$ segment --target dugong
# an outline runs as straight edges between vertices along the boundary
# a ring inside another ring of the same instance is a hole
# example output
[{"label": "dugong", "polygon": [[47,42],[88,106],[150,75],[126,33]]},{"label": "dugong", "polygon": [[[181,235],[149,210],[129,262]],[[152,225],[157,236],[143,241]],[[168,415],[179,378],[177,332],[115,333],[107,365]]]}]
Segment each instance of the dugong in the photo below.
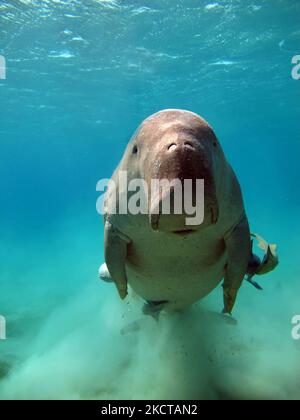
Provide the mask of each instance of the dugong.
[{"label": "dugong", "polygon": [[[236,300],[237,294],[253,258],[251,237],[240,185],[234,172],[227,160],[212,127],[201,117],[190,111],[172,109],[161,111],[147,118],[136,131],[129,143],[122,159],[114,173],[104,199],[105,239],[105,260],[108,272],[107,277],[111,276],[122,299],[126,297],[129,284],[134,291],[151,305],[168,310],[179,310],[198,301],[207,295],[223,281],[224,314],[231,314]],[[162,210],[163,199],[169,195],[171,202],[175,190],[172,186],[168,191],[161,189],[154,194],[150,187],[153,180],[177,180],[181,183],[183,195],[185,191],[184,180],[192,180],[191,192],[193,204],[197,198],[196,180],[204,180],[204,189],[203,216],[198,224],[187,223],[188,217],[184,207],[181,213],[176,212],[174,200],[167,215]],[[124,211],[124,202],[128,203],[133,196],[133,192],[128,186],[132,180],[143,180],[150,193],[146,205],[146,211],[133,214],[129,211]]]}]

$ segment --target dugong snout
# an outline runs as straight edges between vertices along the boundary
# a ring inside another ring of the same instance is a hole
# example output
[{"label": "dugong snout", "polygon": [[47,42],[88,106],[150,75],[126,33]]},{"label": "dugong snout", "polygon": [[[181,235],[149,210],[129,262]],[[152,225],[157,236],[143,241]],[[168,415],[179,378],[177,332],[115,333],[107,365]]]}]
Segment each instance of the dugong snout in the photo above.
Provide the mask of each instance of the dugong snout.
[{"label": "dugong snout", "polygon": [[[204,223],[208,225],[216,222],[218,215],[218,204],[216,194],[214,176],[210,156],[202,146],[200,142],[196,139],[177,136],[175,140],[171,138],[169,141],[163,143],[159,152],[156,158],[156,164],[151,172],[151,179],[157,180],[157,187],[154,192],[151,188],[152,195],[150,200],[149,217],[150,224],[153,230],[177,232],[186,231],[191,232],[198,229]],[[194,214],[193,218],[189,217]]]}]

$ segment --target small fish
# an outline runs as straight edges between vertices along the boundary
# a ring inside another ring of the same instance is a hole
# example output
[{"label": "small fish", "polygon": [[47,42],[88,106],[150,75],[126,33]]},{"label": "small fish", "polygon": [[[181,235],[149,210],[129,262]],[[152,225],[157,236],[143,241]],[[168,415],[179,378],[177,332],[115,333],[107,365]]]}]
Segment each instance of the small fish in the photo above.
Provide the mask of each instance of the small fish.
[{"label": "small fish", "polygon": [[[247,272],[247,276],[245,280],[254,286],[257,290],[263,290],[263,288],[256,282],[252,279],[256,275],[263,275],[268,273],[272,271],[276,268],[279,263],[278,255],[276,251],[278,246],[274,244],[268,244],[260,235],[256,234],[252,234],[250,235],[258,241],[258,247],[264,251],[264,256],[262,262],[259,257],[252,252],[251,258],[248,267]],[[251,243],[251,248],[253,248],[253,239]]]},{"label": "small fish", "polygon": [[249,282],[251,284],[257,289],[263,291],[263,289],[258,283],[253,280],[253,276],[249,276],[251,275],[247,276],[245,280]]},{"label": "small fish", "polygon": [[257,239],[259,248],[263,250],[265,253],[263,260],[260,265],[257,269],[255,273],[255,275],[263,275],[268,273],[272,271],[277,267],[279,263],[279,259],[277,253],[277,245],[275,244],[268,244],[260,235],[256,234],[251,234],[251,236]]}]

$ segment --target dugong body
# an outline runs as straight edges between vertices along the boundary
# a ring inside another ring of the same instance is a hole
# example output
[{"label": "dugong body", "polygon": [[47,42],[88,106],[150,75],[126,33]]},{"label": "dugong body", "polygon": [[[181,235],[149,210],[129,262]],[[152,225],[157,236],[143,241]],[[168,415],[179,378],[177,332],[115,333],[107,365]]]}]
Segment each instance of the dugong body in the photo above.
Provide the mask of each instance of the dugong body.
[{"label": "dugong body", "polygon": [[[118,167],[112,177],[118,194],[113,194],[113,189],[109,187],[105,200],[105,259],[110,274],[113,279],[122,298],[126,297],[128,283],[139,296],[147,301],[158,303],[165,302],[165,309],[175,310],[183,308],[196,302],[211,292],[224,279],[224,313],[231,313],[251,257],[251,241],[249,227],[239,183],[223,152],[220,144],[213,130],[205,120],[191,112],[180,110],[165,110],[152,115],[143,122],[132,138]],[[143,179],[149,186],[152,179],[179,179],[182,183],[186,179],[204,179],[204,221],[198,225],[186,225],[186,214],[162,214],[160,210],[156,215],[153,209],[159,207],[163,196],[151,196],[147,214],[122,214],[118,211],[120,199],[129,199],[133,194],[120,187],[119,175],[125,171],[127,175],[127,182],[133,179]]]}]

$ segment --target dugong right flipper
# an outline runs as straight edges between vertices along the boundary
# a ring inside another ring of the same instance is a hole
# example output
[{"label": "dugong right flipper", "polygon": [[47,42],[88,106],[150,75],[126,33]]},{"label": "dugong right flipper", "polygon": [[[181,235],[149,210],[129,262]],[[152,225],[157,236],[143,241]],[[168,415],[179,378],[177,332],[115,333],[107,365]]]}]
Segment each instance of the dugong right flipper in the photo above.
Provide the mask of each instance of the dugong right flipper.
[{"label": "dugong right flipper", "polygon": [[121,299],[125,299],[127,295],[127,279],[126,274],[125,263],[127,256],[127,247],[130,242],[131,241],[115,229],[110,222],[106,221],[105,226],[105,259],[107,266],[109,272],[116,285],[118,291]]}]

